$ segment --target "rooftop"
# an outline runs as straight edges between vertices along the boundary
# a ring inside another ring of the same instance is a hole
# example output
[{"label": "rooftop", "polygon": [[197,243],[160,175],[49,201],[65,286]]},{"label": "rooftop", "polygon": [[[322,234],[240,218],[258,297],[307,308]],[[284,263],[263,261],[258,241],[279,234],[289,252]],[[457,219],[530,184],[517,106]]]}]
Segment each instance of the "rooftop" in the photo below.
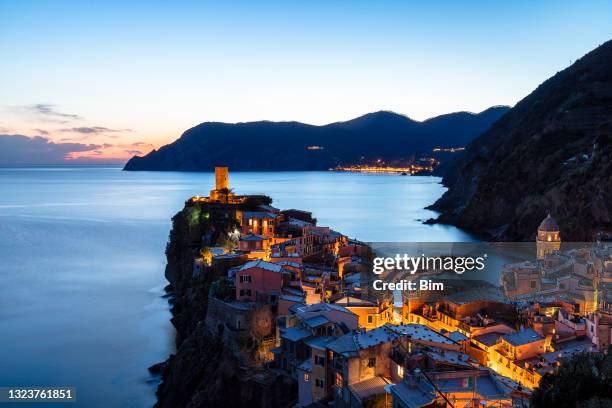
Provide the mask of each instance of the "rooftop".
[{"label": "rooftop", "polygon": [[317,336],[319,337],[314,337],[306,340],[304,343],[310,347],[324,350],[326,345],[337,338],[329,336]]},{"label": "rooftop", "polygon": [[313,225],[313,224],[306,221],[305,221],[290,217],[288,217],[288,220],[284,223],[288,224],[301,228]]},{"label": "rooftop", "polygon": [[338,311],[353,315],[355,314],[347,309],[339,305],[331,304],[322,302],[309,305],[299,307],[295,309],[295,313],[299,316],[306,317],[311,314],[328,312],[329,311]]},{"label": "rooftop", "polygon": [[265,236],[253,234],[248,234],[240,237],[240,241],[250,241],[248,242],[257,241],[264,241],[269,239]]},{"label": "rooftop", "polygon": [[361,400],[368,397],[379,394],[385,393],[385,387],[391,382],[386,379],[380,376],[376,376],[369,379],[365,380],[349,385],[350,391]]},{"label": "rooftop", "polygon": [[430,347],[428,350],[424,350],[423,353],[436,363],[444,364],[448,364],[456,366],[462,366],[467,368],[472,367],[470,357],[466,354],[460,352],[448,350],[441,349],[434,347]]},{"label": "rooftop", "polygon": [[361,306],[376,306],[374,303],[367,300],[357,298],[349,296],[345,296],[335,301],[334,304],[340,305],[343,306],[354,306],[352,307]]},{"label": "rooftop", "polygon": [[579,354],[583,352],[592,352],[596,350],[596,347],[591,343],[590,339],[587,338],[582,340],[573,340],[565,343],[555,344],[556,351],[543,354],[541,355],[547,363],[552,363],[560,359],[565,357],[569,357],[575,354]]},{"label": "rooftop", "polygon": [[528,328],[523,330],[516,332],[505,334],[501,337],[506,341],[514,346],[520,346],[545,339],[541,336],[531,328]]},{"label": "rooftop", "polygon": [[277,208],[270,205],[265,204],[261,204],[256,207],[266,212],[270,212],[273,213],[281,211]]},{"label": "rooftop", "polygon": [[551,232],[559,232],[559,227],[557,223],[554,218],[553,219],[549,213],[546,218],[543,220],[538,228],[538,231]]},{"label": "rooftop", "polygon": [[305,324],[309,326],[311,328],[315,328],[321,326],[325,324],[330,323],[330,320],[326,317],[322,315],[312,317],[305,320]]},{"label": "rooftop", "polygon": [[488,333],[477,336],[474,337],[474,340],[479,342],[483,344],[488,347],[495,345],[500,337],[502,337],[503,333],[493,332],[489,332],[491,333]]},{"label": "rooftop", "polygon": [[306,330],[296,327],[292,327],[290,328],[281,330],[281,338],[294,342],[305,339],[312,336],[312,333]]},{"label": "rooftop", "polygon": [[247,212],[243,212],[243,219],[274,219],[278,216],[276,214],[269,212],[265,212],[245,211]]},{"label": "rooftop", "polygon": [[456,342],[458,342],[468,340],[468,337],[458,331],[454,331],[448,334],[447,333],[447,337]]},{"label": "rooftop", "polygon": [[254,268],[259,268],[275,272],[282,272],[282,265],[277,264],[269,262],[262,260],[254,260],[246,263],[239,268],[238,271],[243,271],[247,269]]},{"label": "rooftop", "polygon": [[[474,392],[490,401],[511,400],[510,392],[513,388],[500,382],[496,375],[489,370],[483,369],[480,370],[469,370],[438,372],[429,373],[429,377],[436,385],[441,392],[446,393],[470,393]],[[405,403],[405,405],[412,408],[424,406],[433,402],[437,396],[437,394],[430,382],[425,379],[411,383],[404,381],[392,387],[391,392]]]},{"label": "rooftop", "polygon": [[329,344],[328,346],[333,352],[344,355],[346,357],[353,357],[358,355],[359,350],[363,350],[389,342],[400,337],[399,333],[391,329],[385,325],[368,331],[355,331],[345,334]]},{"label": "rooftop", "polygon": [[454,341],[443,335],[435,331],[427,326],[419,324],[408,324],[396,326],[390,325],[386,325],[392,330],[402,335],[406,335],[410,336],[412,340],[417,340],[451,345],[455,343]]}]

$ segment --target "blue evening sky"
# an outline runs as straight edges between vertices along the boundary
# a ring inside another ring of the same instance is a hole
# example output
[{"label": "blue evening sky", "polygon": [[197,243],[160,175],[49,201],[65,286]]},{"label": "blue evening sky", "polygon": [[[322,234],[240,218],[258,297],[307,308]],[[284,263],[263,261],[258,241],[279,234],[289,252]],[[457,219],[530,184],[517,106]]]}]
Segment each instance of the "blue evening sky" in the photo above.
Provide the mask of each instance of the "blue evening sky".
[{"label": "blue evening sky", "polygon": [[392,110],[420,120],[440,114],[461,110],[478,111],[497,104],[513,105],[544,80],[612,37],[612,1],[367,1],[190,2],[172,1],[4,1],[0,1],[0,133],[39,134],[56,141],[101,143],[102,156],[118,155],[128,144],[157,146],[174,140],[185,129],[203,121],[296,120],[317,124],[348,119],[371,111]]}]

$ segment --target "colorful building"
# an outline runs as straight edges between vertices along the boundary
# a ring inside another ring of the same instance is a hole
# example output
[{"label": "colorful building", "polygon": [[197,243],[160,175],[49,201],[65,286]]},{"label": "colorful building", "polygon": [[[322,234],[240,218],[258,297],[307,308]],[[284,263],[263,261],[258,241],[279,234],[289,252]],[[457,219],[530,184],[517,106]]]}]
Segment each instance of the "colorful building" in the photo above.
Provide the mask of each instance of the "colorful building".
[{"label": "colorful building", "polygon": [[240,301],[267,301],[276,304],[284,283],[289,283],[291,274],[284,270],[282,266],[277,264],[260,260],[248,262],[236,270],[235,277],[236,299]]}]

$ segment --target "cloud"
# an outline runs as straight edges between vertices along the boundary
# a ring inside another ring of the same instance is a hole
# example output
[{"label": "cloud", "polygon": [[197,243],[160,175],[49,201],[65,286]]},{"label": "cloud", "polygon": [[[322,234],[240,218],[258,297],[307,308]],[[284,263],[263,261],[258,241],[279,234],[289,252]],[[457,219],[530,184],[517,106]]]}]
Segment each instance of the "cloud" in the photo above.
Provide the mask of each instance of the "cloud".
[{"label": "cloud", "polygon": [[136,147],[148,147],[153,146],[152,144],[144,142],[134,142],[136,143],[132,143],[131,146]]},{"label": "cloud", "polygon": [[111,133],[124,132],[131,132],[131,129],[113,129],[105,127],[99,126],[93,126],[91,127],[76,127],[60,129],[61,132],[65,132],[78,133],[86,135],[97,134]]},{"label": "cloud", "polygon": [[42,129],[36,128],[38,129],[31,129],[41,135],[49,135],[50,133],[49,131]]},{"label": "cloud", "polygon": [[56,106],[52,104],[39,103],[30,105],[19,106],[12,109],[15,113],[25,114],[29,116],[34,116],[38,119],[45,122],[66,123],[83,119],[80,115],[62,112],[56,109]]},{"label": "cloud", "polygon": [[131,155],[139,155],[143,153],[142,151],[138,150],[133,150],[125,149],[124,152]]},{"label": "cloud", "polygon": [[14,135],[0,134],[0,165],[50,164],[59,164],[68,162],[67,158],[71,153],[99,151],[102,146],[94,144],[70,143],[56,143],[51,141],[47,138],[39,136],[31,137],[20,135]]}]

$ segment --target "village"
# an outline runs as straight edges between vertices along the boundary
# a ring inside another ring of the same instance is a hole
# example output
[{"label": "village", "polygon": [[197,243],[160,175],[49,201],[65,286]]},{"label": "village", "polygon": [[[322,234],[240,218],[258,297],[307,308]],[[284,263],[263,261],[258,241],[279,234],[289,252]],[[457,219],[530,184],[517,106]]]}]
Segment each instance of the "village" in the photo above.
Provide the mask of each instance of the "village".
[{"label": "village", "polygon": [[232,215],[236,225],[234,245],[202,248],[194,261],[194,277],[208,267],[222,268],[227,273],[211,285],[205,322],[207,329],[221,338],[245,363],[257,370],[262,383],[279,376],[297,384],[296,406],[377,407],[500,407],[527,406],[530,394],[545,373],[554,371],[564,359],[578,353],[606,353],[612,336],[612,246],[594,243],[590,247],[562,251],[559,228],[550,214],[538,228],[534,260],[504,265],[501,290],[469,290],[446,295],[433,301],[408,294],[400,304],[384,291],[374,294],[366,285],[373,255],[370,247],[326,226],[319,226],[310,212],[296,209],[282,210],[265,203],[244,210],[249,197],[237,195],[230,189],[228,167],[216,167],[215,172],[216,186],[207,197],[196,196],[189,199],[192,204],[223,209]]}]

